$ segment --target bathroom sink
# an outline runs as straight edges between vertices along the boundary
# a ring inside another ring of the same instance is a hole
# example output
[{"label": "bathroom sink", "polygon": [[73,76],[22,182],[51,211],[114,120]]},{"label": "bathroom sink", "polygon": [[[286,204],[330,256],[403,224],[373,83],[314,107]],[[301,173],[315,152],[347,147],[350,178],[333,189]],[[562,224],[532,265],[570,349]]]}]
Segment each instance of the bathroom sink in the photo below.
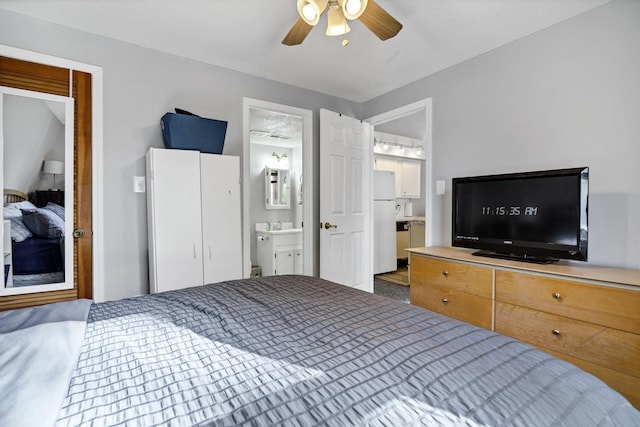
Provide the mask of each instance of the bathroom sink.
[{"label": "bathroom sink", "polygon": [[257,233],[261,233],[274,235],[287,234],[292,234],[301,233],[303,229],[299,228],[288,228],[290,229],[274,230],[267,231],[265,230],[261,230],[257,231]]}]

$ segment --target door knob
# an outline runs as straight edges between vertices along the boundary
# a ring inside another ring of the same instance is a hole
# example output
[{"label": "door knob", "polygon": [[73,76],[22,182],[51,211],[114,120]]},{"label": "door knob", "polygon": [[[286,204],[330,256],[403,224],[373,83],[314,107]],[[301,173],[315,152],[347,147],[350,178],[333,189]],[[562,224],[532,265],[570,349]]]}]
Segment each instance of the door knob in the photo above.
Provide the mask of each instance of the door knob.
[{"label": "door knob", "polygon": [[329,229],[334,228],[338,228],[338,226],[330,223],[329,222],[325,222],[324,224],[324,228],[328,230]]},{"label": "door knob", "polygon": [[80,229],[75,229],[72,234],[73,236],[73,238],[77,239],[83,237],[84,237],[85,233],[84,229],[82,229],[78,228]]}]

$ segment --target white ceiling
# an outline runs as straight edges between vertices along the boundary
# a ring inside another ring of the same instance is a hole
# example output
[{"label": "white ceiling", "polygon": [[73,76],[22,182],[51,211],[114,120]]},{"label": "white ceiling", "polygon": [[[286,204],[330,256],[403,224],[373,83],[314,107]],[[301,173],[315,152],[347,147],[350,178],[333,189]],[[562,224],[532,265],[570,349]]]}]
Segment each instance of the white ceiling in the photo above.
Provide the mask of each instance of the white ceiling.
[{"label": "white ceiling", "polygon": [[548,27],[610,1],[602,0],[375,0],[405,26],[395,38],[382,42],[359,22],[350,22],[349,46],[341,47],[342,36],[325,37],[326,14],[301,45],[289,48],[280,43],[297,18],[296,0],[0,0],[0,8],[142,46],[359,102],[363,102],[446,68]]}]

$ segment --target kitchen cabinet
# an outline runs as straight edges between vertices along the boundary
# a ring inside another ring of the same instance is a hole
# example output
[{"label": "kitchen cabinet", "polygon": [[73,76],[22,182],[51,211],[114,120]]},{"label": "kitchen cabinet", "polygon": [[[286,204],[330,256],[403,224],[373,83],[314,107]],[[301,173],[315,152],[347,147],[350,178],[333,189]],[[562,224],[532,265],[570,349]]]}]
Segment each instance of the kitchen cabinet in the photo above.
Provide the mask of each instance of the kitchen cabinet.
[{"label": "kitchen cabinet", "polygon": [[258,264],[261,268],[263,276],[268,276],[290,274],[303,274],[302,255],[302,229],[284,229],[286,230],[256,231],[257,241],[257,258]]},{"label": "kitchen cabinet", "polygon": [[409,225],[407,221],[396,221],[396,259],[408,259],[409,253],[405,249],[410,248],[409,241]]},{"label": "kitchen cabinet", "polygon": [[409,247],[413,248],[416,247],[425,247],[425,222],[418,220],[409,220]]},{"label": "kitchen cabinet", "polygon": [[401,198],[420,198],[421,187],[420,183],[421,171],[421,162],[418,160],[410,160],[404,159],[399,161],[401,173]]},{"label": "kitchen cabinet", "polygon": [[242,261],[240,212],[240,178],[239,157],[199,153],[195,151],[151,148],[146,155],[147,173],[147,199],[150,288],[153,293],[242,278]]},{"label": "kitchen cabinet", "polygon": [[395,185],[396,191],[396,198],[421,198],[421,160],[394,158],[376,155],[374,162],[374,170],[386,170],[395,172],[396,181]]}]

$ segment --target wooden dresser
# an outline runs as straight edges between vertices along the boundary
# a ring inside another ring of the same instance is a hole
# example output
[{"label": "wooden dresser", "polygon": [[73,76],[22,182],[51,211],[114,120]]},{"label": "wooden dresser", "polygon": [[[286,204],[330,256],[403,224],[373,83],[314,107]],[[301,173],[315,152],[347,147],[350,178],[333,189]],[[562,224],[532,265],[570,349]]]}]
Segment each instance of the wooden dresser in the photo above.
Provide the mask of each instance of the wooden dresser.
[{"label": "wooden dresser", "polygon": [[542,265],[473,256],[471,250],[442,247],[410,248],[410,297],[411,303],[518,339],[576,365],[598,377],[625,396],[635,407],[640,409],[640,270],[606,268],[562,262],[550,265]]}]

